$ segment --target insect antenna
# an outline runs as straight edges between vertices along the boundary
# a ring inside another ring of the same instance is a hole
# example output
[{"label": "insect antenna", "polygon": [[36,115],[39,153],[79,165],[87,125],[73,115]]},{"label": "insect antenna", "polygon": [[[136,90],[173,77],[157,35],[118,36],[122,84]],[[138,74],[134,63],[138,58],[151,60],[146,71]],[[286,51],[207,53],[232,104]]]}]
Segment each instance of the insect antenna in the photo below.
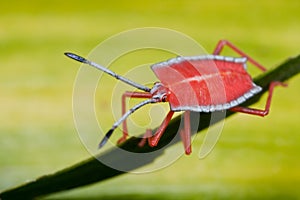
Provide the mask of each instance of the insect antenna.
[{"label": "insect antenna", "polygon": [[102,71],[117,79],[126,83],[138,89],[142,90],[146,92],[150,92],[151,89],[145,86],[128,79],[120,75],[119,75],[112,71],[94,62],[87,60],[87,59],[73,53],[67,52],[63,54],[67,55],[66,56],[79,62],[89,65]]},{"label": "insect antenna", "polygon": [[124,114],[119,120],[115,122],[110,130],[106,133],[104,137],[101,141],[98,146],[99,149],[104,146],[107,142],[108,140],[111,136],[114,131],[127,117],[138,109],[148,104],[152,103],[156,103],[159,102],[155,99],[148,99],[146,100],[141,102],[133,107]]}]

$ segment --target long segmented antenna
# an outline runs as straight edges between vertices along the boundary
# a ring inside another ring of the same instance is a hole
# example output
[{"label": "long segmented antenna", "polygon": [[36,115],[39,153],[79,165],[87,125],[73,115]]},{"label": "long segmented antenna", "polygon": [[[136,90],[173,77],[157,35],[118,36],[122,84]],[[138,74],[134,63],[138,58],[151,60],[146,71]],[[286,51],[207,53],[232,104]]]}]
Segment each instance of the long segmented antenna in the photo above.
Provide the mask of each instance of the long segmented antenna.
[{"label": "long segmented antenna", "polygon": [[144,91],[146,92],[150,92],[151,89],[145,86],[130,80],[124,77],[119,75],[112,71],[98,64],[88,60],[87,59],[73,53],[66,52],[65,55],[70,58],[82,63],[87,64],[100,70],[110,75],[115,78],[124,82],[134,87]]},{"label": "long segmented antenna", "polygon": [[105,145],[110,137],[114,131],[127,117],[138,109],[147,104],[153,103],[157,103],[159,101],[155,99],[148,99],[136,105],[126,112],[118,121],[114,123],[111,129],[106,133],[104,137],[101,141],[98,146],[99,149]]}]

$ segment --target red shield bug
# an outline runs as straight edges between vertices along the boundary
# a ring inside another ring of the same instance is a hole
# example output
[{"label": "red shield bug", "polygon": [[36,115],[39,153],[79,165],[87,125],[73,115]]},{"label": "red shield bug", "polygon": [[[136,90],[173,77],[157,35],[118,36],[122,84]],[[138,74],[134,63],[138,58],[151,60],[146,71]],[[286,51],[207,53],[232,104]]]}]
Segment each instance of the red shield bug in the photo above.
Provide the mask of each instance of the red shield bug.
[{"label": "red shield bug", "polygon": [[[142,91],[140,92],[125,92],[122,97],[122,117],[113,124],[111,128],[99,144],[99,149],[106,143],[116,128],[123,123],[123,136],[117,143],[125,141],[128,135],[126,120],[129,115],[145,105],[155,103],[164,102],[168,102],[170,106],[170,110],[160,126],[153,135],[151,129],[147,129],[145,136],[149,139],[143,138],[139,144],[143,146],[147,139],[150,146],[156,146],[164,132],[174,113],[178,111],[184,111],[184,127],[180,132],[186,154],[191,154],[190,111],[201,112],[210,112],[226,110],[260,116],[266,116],[269,112],[273,90],[276,85],[280,85],[285,86],[285,84],[278,82],[272,82],[269,86],[269,93],[264,110],[238,106],[243,102],[260,92],[262,88],[254,83],[251,77],[246,70],[246,62],[248,61],[261,70],[266,71],[264,67],[239,49],[231,43],[225,40],[221,40],[217,45],[212,55],[195,56],[187,57],[177,57],[164,62],[158,63],[150,66],[160,82],[154,83],[152,89],[125,78],[98,64],[72,53],[65,53],[65,55],[75,60],[96,68]],[[126,112],[125,98],[141,98],[146,99],[130,109]],[[230,48],[241,56],[238,58],[226,56],[221,56],[220,53],[225,45]],[[219,87],[215,79],[221,80],[223,95],[218,95]],[[213,63],[215,68],[213,71],[209,63]]]}]

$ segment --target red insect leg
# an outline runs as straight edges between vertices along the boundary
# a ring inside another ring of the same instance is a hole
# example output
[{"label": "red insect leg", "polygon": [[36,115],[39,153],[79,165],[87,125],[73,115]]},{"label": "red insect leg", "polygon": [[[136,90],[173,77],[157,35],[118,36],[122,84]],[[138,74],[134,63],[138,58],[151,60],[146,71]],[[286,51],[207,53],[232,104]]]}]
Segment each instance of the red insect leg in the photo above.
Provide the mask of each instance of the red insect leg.
[{"label": "red insect leg", "polygon": [[186,111],[184,114],[184,127],[181,131],[180,129],[180,135],[184,146],[185,152],[188,156],[191,152],[191,135],[190,118],[190,111]]},{"label": "red insect leg", "polygon": [[153,147],[157,145],[167,126],[172,118],[172,117],[174,113],[173,111],[169,111],[169,112],[164,120],[153,136],[149,138],[148,143],[149,141],[149,145]]},{"label": "red insect leg", "polygon": [[259,68],[260,70],[265,71],[266,71],[266,68],[264,67],[256,61],[249,56],[234,45],[228,41],[226,40],[220,40],[217,45],[213,53],[215,55],[219,55],[223,49],[223,48],[225,45],[229,47],[234,51],[240,55],[247,58],[249,62],[253,64],[255,66]]},{"label": "red insect leg", "polygon": [[[145,145],[147,139],[150,146],[154,147],[155,146],[158,144],[159,140],[163,134],[174,113],[173,111],[169,111],[169,112],[159,128],[156,132],[155,135],[152,135],[152,133],[151,129],[147,129],[145,134],[143,138],[138,145],[141,147]],[[188,156],[191,152],[191,136],[190,117],[190,111],[186,111],[184,114],[184,127],[180,132],[181,139],[182,139],[185,151],[185,152]]]},{"label": "red insect leg", "polygon": [[[122,96],[122,114],[123,116],[126,112],[126,98],[151,98],[152,96],[152,94],[145,92],[132,92],[126,91]],[[123,136],[119,139],[117,143],[119,144],[125,141],[128,136],[128,130],[126,120],[124,120],[122,124],[123,128]]]},{"label": "red insect leg", "polygon": [[[266,116],[269,112],[274,87],[278,85],[285,86],[286,86],[286,84],[279,82],[271,82],[270,86],[269,87],[269,95],[267,99],[266,105],[264,110],[259,109],[247,108],[238,106],[236,107],[231,108],[230,110],[236,112],[241,112],[254,115],[262,116]],[[215,55],[219,55],[223,49],[225,45],[229,47],[240,55],[246,57],[250,63],[259,68],[260,70],[265,71],[266,71],[266,68],[264,67],[245,53],[238,48],[227,40],[220,40],[215,49],[213,53]]]},{"label": "red insect leg", "polygon": [[148,138],[148,145],[152,147],[157,146],[158,143],[165,130],[169,123],[172,118],[174,111],[169,111],[167,115],[162,123],[153,136],[152,133],[151,129],[147,129],[145,134],[142,140],[140,141],[139,146],[143,146]]},{"label": "red insect leg", "polygon": [[269,88],[269,94],[266,103],[265,108],[264,110],[258,109],[249,108],[245,107],[241,107],[239,106],[231,108],[230,110],[234,112],[240,112],[249,114],[254,115],[262,116],[266,116],[269,112],[270,107],[271,103],[272,95],[273,95],[273,91],[274,87],[279,85],[283,86],[287,86],[286,84],[279,82],[271,82]]},{"label": "red insect leg", "polygon": [[150,129],[146,129],[146,132],[141,140],[138,145],[140,147],[142,147],[146,144],[147,138],[149,143],[149,140],[148,138],[152,137],[152,130]]}]

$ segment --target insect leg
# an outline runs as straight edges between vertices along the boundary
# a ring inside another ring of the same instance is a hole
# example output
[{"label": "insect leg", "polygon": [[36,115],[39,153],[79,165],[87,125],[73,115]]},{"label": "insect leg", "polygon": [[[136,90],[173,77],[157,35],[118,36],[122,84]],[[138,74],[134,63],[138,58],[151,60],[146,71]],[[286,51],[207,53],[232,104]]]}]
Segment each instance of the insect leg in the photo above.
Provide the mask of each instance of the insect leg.
[{"label": "insect leg", "polygon": [[[122,96],[122,114],[123,116],[126,112],[126,98],[151,98],[152,96],[152,94],[151,93],[143,92],[134,92],[126,91]],[[128,135],[128,130],[127,126],[126,119],[125,119],[122,124],[123,136],[116,142],[119,144],[125,141]]]},{"label": "insect leg", "polygon": [[263,71],[266,71],[266,68],[264,67],[252,58],[238,48],[230,42],[226,40],[220,40],[217,45],[213,53],[215,55],[219,55],[223,49],[225,45],[227,46],[240,55],[247,58],[248,61],[258,68]]},{"label": "insect leg", "polygon": [[146,132],[141,140],[138,145],[139,147],[143,147],[145,145],[148,138],[152,137],[152,130],[151,129],[147,129]]},{"label": "insect leg", "polygon": [[[160,126],[157,130],[155,134],[153,136],[150,129],[146,131],[146,135],[144,135],[148,138],[148,142],[151,147],[153,147],[157,145],[167,126],[172,118],[172,117],[174,113],[174,111],[169,111],[169,112]],[[147,136],[150,134],[148,133],[151,133],[151,137]],[[142,138],[141,144],[143,143],[143,139]]]},{"label": "insect leg", "polygon": [[269,88],[269,94],[266,103],[265,108],[264,110],[258,109],[249,108],[245,107],[241,107],[239,106],[231,108],[230,110],[234,112],[240,112],[248,114],[262,116],[262,117],[267,115],[269,112],[272,98],[274,87],[279,85],[283,86],[287,86],[286,84],[279,82],[271,82]]},{"label": "insect leg", "polygon": [[184,116],[184,127],[181,131],[180,129],[180,135],[183,142],[184,147],[185,151],[185,152],[188,156],[191,152],[191,135],[190,118],[190,111],[185,111]]}]

